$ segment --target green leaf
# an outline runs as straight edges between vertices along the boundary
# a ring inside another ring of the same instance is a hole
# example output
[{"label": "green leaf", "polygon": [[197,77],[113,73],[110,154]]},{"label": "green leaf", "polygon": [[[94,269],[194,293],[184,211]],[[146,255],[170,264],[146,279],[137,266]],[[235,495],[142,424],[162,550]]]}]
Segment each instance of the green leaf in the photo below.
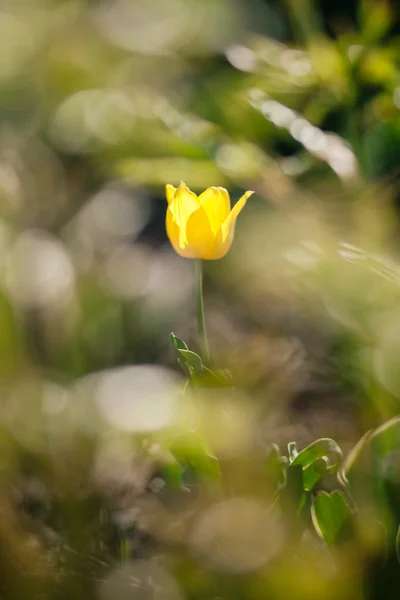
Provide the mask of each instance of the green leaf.
[{"label": "green leaf", "polygon": [[391,26],[393,22],[394,15],[388,2],[384,0],[363,0],[361,3],[360,17],[361,25],[361,29],[364,40],[371,44],[383,37]]},{"label": "green leaf", "polygon": [[393,453],[400,450],[400,417],[395,417],[385,423],[374,431],[369,438],[374,456],[379,460],[383,460]]},{"label": "green leaf", "polygon": [[308,493],[304,491],[303,472],[301,465],[294,466],[289,466],[286,473],[286,485],[281,489],[280,496],[281,504],[284,510],[296,511],[295,512],[298,516],[307,502]]},{"label": "green leaf", "polygon": [[179,351],[180,350],[188,350],[188,347],[186,343],[175,335],[176,334],[172,333],[170,334],[170,338],[175,349],[175,350]]},{"label": "green leaf", "polygon": [[296,442],[293,441],[288,443],[288,453],[290,462],[293,462],[298,453],[297,451]]},{"label": "green leaf", "polygon": [[203,438],[195,432],[180,436],[174,439],[170,447],[170,451],[179,463],[185,467],[193,471],[196,475],[218,480],[220,479],[220,472],[219,463],[217,459],[213,454]]},{"label": "green leaf", "polygon": [[328,544],[334,544],[342,542],[348,539],[351,533],[351,529],[352,511],[341,491],[336,490],[330,494],[326,492],[320,492],[317,496],[313,498],[311,512],[312,520],[315,528],[319,536]]},{"label": "green leaf", "polygon": [[399,525],[398,529],[395,542],[395,546],[397,559],[400,564],[400,527]]},{"label": "green leaf", "polygon": [[267,473],[269,478],[272,483],[279,487],[285,484],[286,478],[286,467],[288,463],[288,459],[281,455],[279,447],[277,444],[272,444],[272,445],[266,459],[266,467]]},{"label": "green leaf", "polygon": [[185,364],[196,372],[201,374],[205,368],[202,361],[200,356],[194,352],[189,350],[183,349],[179,349],[179,353],[184,360]]},{"label": "green leaf", "polygon": [[186,343],[171,332],[170,337],[173,344],[174,348],[178,355],[178,362],[182,369],[187,375],[194,386],[205,387],[219,387],[221,383],[226,384],[226,373],[222,371],[223,375],[220,379],[215,373],[205,366],[200,356],[196,353],[188,349],[188,347]]},{"label": "green leaf", "polygon": [[286,478],[286,487],[288,491],[292,497],[296,502],[298,504],[303,493],[303,470],[301,466],[290,466],[287,471]]},{"label": "green leaf", "polygon": [[[333,473],[337,471],[342,464],[343,456],[341,449],[335,441],[329,438],[322,438],[317,440],[299,452],[291,462],[291,465],[301,465],[304,469],[316,461],[323,458],[327,458],[327,464],[326,471],[329,473]],[[332,462],[329,461],[331,457]]]},{"label": "green leaf", "polygon": [[308,491],[312,491],[322,480],[329,472],[328,470],[329,466],[327,457],[322,457],[313,462],[309,466],[304,468],[303,473],[303,481],[304,489]]},{"label": "green leaf", "polygon": [[396,417],[391,419],[376,429],[367,431],[350,452],[344,461],[338,475],[340,481],[346,485],[349,483],[349,477],[354,484],[354,478],[361,475],[369,473],[371,477],[376,476],[380,479],[383,473],[388,473],[398,465],[398,455],[400,451],[400,417]]},{"label": "green leaf", "polygon": [[364,434],[356,444],[349,452],[345,459],[341,468],[338,474],[339,480],[346,486],[349,482],[349,478],[355,466],[359,465],[365,455],[365,450],[369,443],[372,430],[369,430]]},{"label": "green leaf", "polygon": [[182,478],[184,470],[181,464],[177,461],[175,462],[170,462],[163,465],[160,470],[161,475],[164,480],[167,487],[171,489],[179,489],[182,484]]}]

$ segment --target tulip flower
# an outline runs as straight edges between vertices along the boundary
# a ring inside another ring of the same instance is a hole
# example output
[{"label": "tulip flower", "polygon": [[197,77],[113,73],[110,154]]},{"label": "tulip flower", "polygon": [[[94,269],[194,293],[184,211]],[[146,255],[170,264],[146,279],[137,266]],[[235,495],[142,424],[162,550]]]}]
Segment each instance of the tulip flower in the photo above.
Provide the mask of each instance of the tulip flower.
[{"label": "tulip flower", "polygon": [[198,196],[189,189],[182,181],[177,189],[169,183],[166,187],[166,195],[168,203],[166,218],[166,228],[169,239],[173,247],[178,254],[187,258],[213,260],[222,258],[229,250],[233,240],[236,221],[239,214],[245,205],[247,200],[254,192],[248,190],[235,205],[232,209],[229,194],[226,189],[219,187],[210,187]]}]

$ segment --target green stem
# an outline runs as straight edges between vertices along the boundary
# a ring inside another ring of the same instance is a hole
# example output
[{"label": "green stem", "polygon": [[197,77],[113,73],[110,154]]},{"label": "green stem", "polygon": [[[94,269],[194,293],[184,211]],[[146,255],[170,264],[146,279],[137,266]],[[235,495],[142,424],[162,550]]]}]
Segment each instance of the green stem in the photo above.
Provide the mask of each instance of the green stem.
[{"label": "green stem", "polygon": [[198,331],[202,356],[206,365],[210,365],[210,355],[207,335],[205,323],[203,292],[203,268],[201,259],[196,259],[196,301],[197,311]]}]

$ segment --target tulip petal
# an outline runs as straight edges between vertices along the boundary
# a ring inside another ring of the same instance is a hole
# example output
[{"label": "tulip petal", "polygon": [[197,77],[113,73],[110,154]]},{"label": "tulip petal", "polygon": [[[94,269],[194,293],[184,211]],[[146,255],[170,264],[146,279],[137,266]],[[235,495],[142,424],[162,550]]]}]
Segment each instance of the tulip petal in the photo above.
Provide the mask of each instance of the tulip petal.
[{"label": "tulip petal", "polygon": [[230,199],[227,190],[221,187],[211,187],[205,190],[198,198],[182,181],[177,189],[168,183],[166,189],[166,196],[168,203],[166,218],[166,228],[168,236],[173,247],[178,254],[186,258],[207,259],[211,260],[223,257],[229,250],[233,240],[236,220],[252,191],[247,191],[230,211]]},{"label": "tulip petal", "polygon": [[220,187],[210,187],[199,195],[198,199],[204,208],[208,216],[213,233],[217,232],[228,216],[230,212],[230,199],[228,191],[224,188]]},{"label": "tulip petal", "polygon": [[172,213],[178,225],[184,228],[191,213],[198,209],[201,205],[196,194],[189,189],[184,182],[181,182],[174,194],[173,199],[168,208]]},{"label": "tulip petal", "polygon": [[208,254],[207,258],[211,260],[216,260],[222,258],[229,250],[232,244],[233,238],[233,230],[228,236],[225,240],[222,240],[222,234],[221,230],[220,230],[214,240],[214,243],[212,249]]},{"label": "tulip petal", "polygon": [[218,259],[223,257],[229,250],[233,242],[236,220],[239,214],[244,207],[248,198],[255,192],[247,191],[239,200],[232,209],[227,218],[222,225],[215,238],[215,242],[211,254],[211,259]]},{"label": "tulip petal", "polygon": [[174,198],[175,193],[177,189],[173,185],[169,184],[167,184],[166,187],[166,198],[169,205],[171,204]]},{"label": "tulip petal", "polygon": [[215,238],[212,230],[210,221],[205,209],[201,206],[198,210],[194,211],[190,216],[187,222],[186,229],[186,235],[187,245],[184,256],[191,258],[209,259],[213,247]]},{"label": "tulip petal", "polygon": [[246,203],[248,198],[255,192],[252,191],[246,191],[234,206],[226,219],[222,225],[221,229],[222,235],[223,240],[227,239],[230,234],[234,232],[234,228],[236,223],[236,220],[241,211],[244,207]]},{"label": "tulip petal", "polygon": [[181,254],[180,239],[180,228],[174,219],[172,212],[168,208],[166,215],[166,229],[169,240],[175,251],[179,254]]},{"label": "tulip petal", "polygon": [[201,205],[196,194],[189,189],[184,182],[181,182],[174,194],[172,202],[169,205],[167,211],[171,213],[173,220],[179,228],[179,245],[182,250],[187,245],[186,228],[187,222],[191,214],[201,207]]}]

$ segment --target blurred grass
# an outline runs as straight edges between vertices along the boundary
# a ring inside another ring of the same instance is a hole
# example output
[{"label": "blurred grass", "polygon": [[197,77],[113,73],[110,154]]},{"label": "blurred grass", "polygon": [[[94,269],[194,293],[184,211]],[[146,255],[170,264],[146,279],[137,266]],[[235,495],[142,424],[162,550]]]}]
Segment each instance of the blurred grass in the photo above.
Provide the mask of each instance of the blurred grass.
[{"label": "blurred grass", "polygon": [[[312,2],[308,0],[104,0],[97,2],[78,0],[3,1],[0,10],[0,594],[3,599],[42,598],[197,598],[346,599],[395,597],[399,575],[395,554],[399,482],[395,456],[381,456],[379,466],[361,458],[355,486],[358,508],[352,541],[328,549],[308,523],[301,537],[291,511],[283,515],[283,532],[268,520],[276,482],[266,465],[271,444],[296,440],[300,449],[320,437],[334,437],[346,454],[363,434],[399,413],[399,308],[400,23],[397,1]],[[215,366],[232,371],[235,391],[200,390],[195,398],[173,394],[184,386],[168,336],[172,330],[196,350],[193,265],[172,253],[164,229],[164,185],[182,180],[197,192],[215,184],[227,187],[235,201],[244,189],[256,190],[239,221],[233,247],[226,259],[206,265],[206,312]],[[320,489],[334,488],[329,477]]]}]

